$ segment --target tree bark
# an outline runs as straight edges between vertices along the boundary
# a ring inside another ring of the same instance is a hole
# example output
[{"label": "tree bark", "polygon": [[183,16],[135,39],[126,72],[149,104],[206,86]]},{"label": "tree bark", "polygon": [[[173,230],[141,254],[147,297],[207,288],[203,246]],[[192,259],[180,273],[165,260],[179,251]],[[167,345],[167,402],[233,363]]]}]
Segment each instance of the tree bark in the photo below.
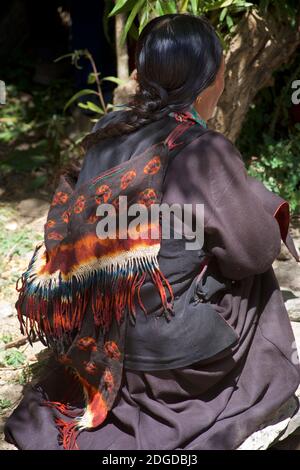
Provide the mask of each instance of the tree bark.
[{"label": "tree bark", "polygon": [[129,76],[129,71],[128,56],[127,45],[126,41],[121,47],[120,42],[120,38],[122,31],[125,27],[126,19],[126,15],[123,13],[121,13],[115,16],[115,40],[116,46],[117,68],[117,74],[119,78],[123,80],[127,80]]},{"label": "tree bark", "polygon": [[211,126],[224,134],[234,142],[237,138],[250,105],[258,91],[267,86],[272,85],[272,73],[289,61],[300,43],[300,37],[299,26],[294,28],[286,22],[278,22],[271,16],[261,17],[254,9],[246,14],[237,27],[225,57],[226,64],[225,85],[225,90],[220,100],[214,117],[210,122]]}]

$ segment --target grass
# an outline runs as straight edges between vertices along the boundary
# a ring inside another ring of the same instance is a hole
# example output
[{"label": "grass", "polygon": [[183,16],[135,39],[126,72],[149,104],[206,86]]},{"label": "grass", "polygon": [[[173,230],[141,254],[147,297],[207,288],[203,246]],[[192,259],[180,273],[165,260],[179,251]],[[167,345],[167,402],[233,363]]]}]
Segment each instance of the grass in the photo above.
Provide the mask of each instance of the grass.
[{"label": "grass", "polygon": [[8,344],[9,343],[13,340],[13,338],[12,334],[8,332],[9,333],[4,333],[1,335],[0,336],[0,343]]},{"label": "grass", "polygon": [[24,175],[24,185],[27,190],[32,190],[42,188],[52,181],[54,176],[61,167],[71,159],[80,157],[80,151],[74,139],[69,136],[68,128],[74,122],[74,118],[70,115],[63,114],[63,107],[70,93],[65,82],[58,82],[45,88],[35,84],[30,93],[24,92],[18,83],[7,85],[7,103],[0,111],[0,173],[3,178],[13,177],[15,173]]},{"label": "grass", "polygon": [[12,348],[7,351],[1,354],[0,361],[0,363],[4,365],[6,367],[18,367],[24,365],[26,361],[26,358],[24,354],[16,348]]},{"label": "grass", "polygon": [[0,399],[0,410],[2,411],[8,408],[12,407],[12,403],[9,399],[3,398],[5,399]]},{"label": "grass", "polygon": [[7,301],[15,292],[15,286],[18,279],[26,268],[29,261],[30,255],[33,251],[37,243],[43,239],[42,234],[35,231],[31,230],[30,225],[26,225],[24,221],[21,220],[17,210],[10,206],[2,204],[0,207],[0,290],[0,297]]}]

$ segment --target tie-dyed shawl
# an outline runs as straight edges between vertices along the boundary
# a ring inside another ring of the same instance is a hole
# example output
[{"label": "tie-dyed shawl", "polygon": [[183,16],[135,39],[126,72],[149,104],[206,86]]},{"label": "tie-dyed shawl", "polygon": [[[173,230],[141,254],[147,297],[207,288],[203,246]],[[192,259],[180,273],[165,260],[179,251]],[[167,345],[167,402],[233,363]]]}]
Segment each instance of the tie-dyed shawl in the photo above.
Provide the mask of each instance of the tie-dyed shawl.
[{"label": "tie-dyed shawl", "polygon": [[77,378],[83,389],[86,405],[82,413],[68,403],[46,401],[42,403],[55,409],[55,419],[59,432],[58,438],[65,449],[78,449],[77,434],[83,430],[90,430],[101,425],[112,407],[121,384],[124,354],[124,342],[127,314],[131,322],[135,322],[135,302],[137,301],[145,312],[139,293],[147,275],[151,277],[160,294],[163,312],[169,322],[173,313],[173,299],[171,287],[159,268],[157,256],[160,248],[160,230],[159,221],[151,221],[139,230],[148,237],[135,240],[130,238],[100,239],[96,233],[96,226],[99,219],[95,213],[101,203],[112,203],[119,212],[119,195],[128,196],[128,206],[134,203],[144,204],[149,212],[151,204],[160,203],[162,196],[161,190],[170,151],[184,142],[174,142],[185,131],[195,124],[194,120],[183,118],[165,140],[148,148],[141,154],[97,176],[78,188],[66,177],[62,177],[52,201],[45,227],[45,241],[37,246],[27,271],[22,275],[18,301],[16,305],[22,333],[27,334],[30,340],[37,337],[46,345],[52,347],[58,359]]}]

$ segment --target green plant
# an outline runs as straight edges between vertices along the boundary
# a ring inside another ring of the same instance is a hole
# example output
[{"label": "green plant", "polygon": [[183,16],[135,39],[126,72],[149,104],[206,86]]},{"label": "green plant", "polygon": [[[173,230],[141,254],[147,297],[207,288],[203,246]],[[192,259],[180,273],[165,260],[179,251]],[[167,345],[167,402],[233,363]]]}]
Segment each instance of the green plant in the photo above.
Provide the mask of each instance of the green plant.
[{"label": "green plant", "polygon": [[[220,33],[230,33],[236,23],[237,15],[242,12],[253,6],[253,2],[249,2],[245,0],[180,0],[182,1],[170,0],[166,1],[162,0],[118,0],[106,17],[108,18],[121,13],[128,14],[124,30],[120,38],[121,45],[123,45],[128,34],[132,35],[136,39],[144,27],[153,17],[160,16],[171,13],[190,13],[196,15],[209,15],[211,21],[217,28]],[[138,17],[138,29],[134,22]]]},{"label": "green plant", "polygon": [[[246,0],[116,0],[106,0],[106,13],[104,19],[105,30],[107,30],[107,25],[109,18],[118,14],[123,13],[127,15],[125,27],[120,39],[121,46],[123,45],[128,34],[136,40],[144,27],[153,17],[160,16],[171,13],[190,13],[196,15],[206,15],[221,35],[232,32],[236,23],[240,20],[240,14],[252,8],[256,8],[261,15],[272,14],[281,20],[284,19],[289,20],[294,27],[296,24],[297,14],[299,10],[299,4],[298,0],[251,0],[251,2]],[[137,17],[138,19],[138,28],[135,23]]]},{"label": "green plant", "polygon": [[8,84],[7,89],[7,104],[0,109],[0,140],[2,145],[3,157],[0,151],[0,172],[2,176],[7,176],[14,172],[32,174],[27,184],[29,190],[44,187],[50,175],[55,173],[58,166],[67,159],[71,158],[76,143],[68,136],[67,126],[73,122],[73,117],[61,114],[65,102],[70,93],[70,85],[63,80],[59,80],[45,88],[38,85],[31,87],[31,94],[23,92],[18,83]]},{"label": "green plant", "polygon": [[[106,32],[109,18],[120,13],[129,13],[128,17],[119,42],[123,45],[129,32],[137,39],[138,36],[143,28],[148,22],[152,16],[159,16],[168,13],[183,13],[189,11],[197,15],[215,11],[214,20],[221,34],[223,24],[226,25],[227,32],[231,31],[235,24],[232,16],[241,12],[252,6],[252,3],[242,0],[184,0],[180,2],[173,0],[168,1],[160,0],[118,0],[111,11],[109,11],[112,4],[111,0],[106,0],[105,12],[103,21],[104,29]],[[85,88],[75,93],[67,102],[64,107],[65,112],[75,101],[81,109],[88,110],[100,117],[115,108],[111,103],[106,104],[104,100],[101,88],[102,82],[106,80],[111,81],[119,85],[125,83],[125,81],[113,76],[101,77],[101,73],[97,70],[94,59],[88,49],[77,50],[59,57],[54,61],[56,62],[66,58],[70,58],[73,65],[77,68],[81,68],[79,62],[80,58],[86,58],[90,63],[93,71],[88,76],[88,85],[96,84],[96,89]],[[85,102],[77,101],[84,96],[90,96],[96,97],[96,102],[89,100]],[[134,23],[135,17],[139,17],[139,28],[137,29]]]},{"label": "green plant", "polygon": [[297,18],[299,11],[299,0],[258,0],[253,3],[257,4],[260,13],[264,15],[271,14],[278,19],[281,20],[283,19],[289,21],[294,28],[296,25]]},{"label": "green plant", "polygon": [[4,398],[5,399],[0,399],[0,410],[4,410],[11,407],[12,406],[12,402],[8,399]]},{"label": "green plant", "polygon": [[26,364],[19,375],[17,381],[19,384],[24,386],[32,380],[36,371],[40,370],[40,366],[38,362],[36,363],[30,364]]},{"label": "green plant", "polygon": [[16,230],[12,231],[7,228],[7,224],[11,219],[12,216],[17,218],[18,214],[17,211],[10,211],[8,214],[6,210],[0,207],[0,268],[3,269],[5,265],[10,258],[15,255],[21,256],[32,250],[37,242],[42,240],[42,235],[37,233],[33,235],[31,230],[25,226]]},{"label": "green plant", "polygon": [[43,374],[47,368],[49,361],[49,351],[45,350],[43,356],[39,358],[37,362],[31,363],[27,363],[22,369],[16,380],[20,385],[25,385],[29,383],[34,379],[38,380],[38,379],[42,378]]},{"label": "green plant", "polygon": [[81,97],[91,95],[96,96],[97,103],[90,101],[84,102],[78,102],[78,107],[91,111],[97,115],[101,116],[115,107],[110,103],[106,104],[103,95],[101,87],[103,81],[111,81],[119,85],[124,83],[124,81],[116,77],[110,76],[100,78],[101,73],[97,70],[95,62],[90,52],[86,49],[83,50],[76,50],[70,53],[57,58],[54,62],[67,58],[71,58],[71,63],[78,69],[82,68],[79,64],[79,59],[82,57],[88,59],[92,67],[93,72],[90,73],[88,77],[88,85],[96,84],[96,90],[87,88],[79,91],[72,96],[67,102],[64,107],[64,112],[68,108]]},{"label": "green plant", "polygon": [[291,84],[299,75],[300,69],[299,64],[300,50],[295,55],[292,63],[286,64],[273,75],[273,86],[262,89],[256,97],[249,110],[240,135],[236,143],[242,154],[249,172],[253,176],[258,178],[270,189],[289,201],[292,212],[297,213],[300,207],[300,178],[299,174],[300,162],[300,124],[294,124],[290,117],[291,97],[292,90]]},{"label": "green plant", "polygon": [[[297,132],[287,139],[276,141],[270,136],[265,134],[263,136],[263,141],[258,153],[259,157],[252,158],[248,167],[249,174],[259,179],[272,191],[280,195],[285,199],[289,201],[292,212],[296,212],[300,204],[300,192],[298,187],[300,178],[299,176],[300,160],[300,132]],[[300,124],[296,127],[300,130]]]},{"label": "green plant", "polygon": [[10,343],[13,339],[13,337],[11,333],[3,333],[0,337],[0,342],[1,342],[5,344]]},{"label": "green plant", "polygon": [[26,359],[23,353],[21,352],[16,348],[11,348],[11,349],[5,352],[3,356],[2,363],[3,361],[4,366],[9,367],[17,367],[21,366],[25,363]]}]

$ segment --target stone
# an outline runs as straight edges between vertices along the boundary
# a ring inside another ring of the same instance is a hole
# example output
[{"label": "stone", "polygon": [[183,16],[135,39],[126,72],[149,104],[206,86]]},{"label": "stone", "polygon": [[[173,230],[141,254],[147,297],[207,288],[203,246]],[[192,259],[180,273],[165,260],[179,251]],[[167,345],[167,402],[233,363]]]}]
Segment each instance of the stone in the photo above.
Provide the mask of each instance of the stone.
[{"label": "stone", "polygon": [[0,302],[0,320],[12,316],[14,312],[13,309],[12,305],[9,302],[2,300]]},{"label": "stone", "polygon": [[293,417],[299,407],[299,399],[295,396],[293,396],[284,404],[261,426],[259,430],[250,435],[238,448],[237,450],[265,450],[278,441],[281,435],[285,434],[289,436],[286,432]]},{"label": "stone", "polygon": [[46,201],[41,199],[35,198],[29,198],[23,200],[18,204],[17,208],[20,215],[22,217],[29,219],[37,219],[43,217],[49,208],[49,203]]},{"label": "stone", "polygon": [[[292,398],[291,397],[274,413],[260,426],[258,430],[249,436],[236,450],[265,450],[278,442],[282,442],[293,433],[300,432],[300,385]],[[300,357],[300,322],[291,321],[291,324],[295,338],[298,354]],[[295,350],[295,361],[299,360]]]},{"label": "stone", "polygon": [[291,321],[300,322],[300,298],[291,298],[293,299],[288,299],[285,303],[285,305],[289,315],[289,317]]}]

